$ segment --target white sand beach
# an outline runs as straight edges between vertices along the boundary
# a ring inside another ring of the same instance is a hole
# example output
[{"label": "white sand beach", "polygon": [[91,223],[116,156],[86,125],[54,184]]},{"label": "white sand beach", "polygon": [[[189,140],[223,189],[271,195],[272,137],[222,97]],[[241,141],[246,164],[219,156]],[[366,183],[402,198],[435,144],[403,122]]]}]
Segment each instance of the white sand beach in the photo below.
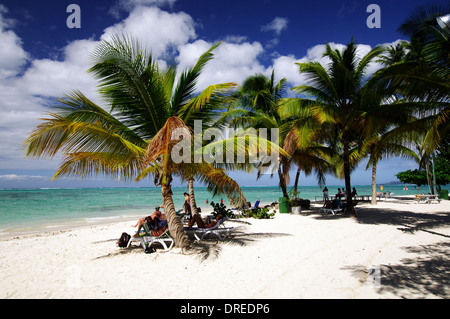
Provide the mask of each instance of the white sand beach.
[{"label": "white sand beach", "polygon": [[[227,221],[227,225],[235,227],[233,235],[225,241],[208,240],[193,244],[193,252],[186,254],[175,248],[168,252],[145,253],[140,246],[122,250],[115,245],[122,232],[133,234],[132,221],[86,227],[49,233],[17,236],[0,239],[0,298],[200,298],[205,299],[228,298],[450,298],[450,201],[442,201],[438,204],[416,204],[410,199],[388,199],[375,206],[360,203],[357,207],[358,218],[318,214],[318,206],[302,215],[278,214],[271,220],[244,219],[237,221]],[[156,294],[144,283],[164,278]]]}]

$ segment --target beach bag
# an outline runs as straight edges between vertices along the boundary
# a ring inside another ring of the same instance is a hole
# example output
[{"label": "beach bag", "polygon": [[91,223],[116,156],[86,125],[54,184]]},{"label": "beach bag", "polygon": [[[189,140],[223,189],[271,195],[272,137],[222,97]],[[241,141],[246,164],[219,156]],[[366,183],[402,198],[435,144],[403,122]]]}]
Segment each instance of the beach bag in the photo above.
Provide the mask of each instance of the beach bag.
[{"label": "beach bag", "polygon": [[131,234],[130,236],[129,234],[124,232],[119,239],[118,244],[118,246],[123,248],[128,246],[128,243],[131,238]]}]

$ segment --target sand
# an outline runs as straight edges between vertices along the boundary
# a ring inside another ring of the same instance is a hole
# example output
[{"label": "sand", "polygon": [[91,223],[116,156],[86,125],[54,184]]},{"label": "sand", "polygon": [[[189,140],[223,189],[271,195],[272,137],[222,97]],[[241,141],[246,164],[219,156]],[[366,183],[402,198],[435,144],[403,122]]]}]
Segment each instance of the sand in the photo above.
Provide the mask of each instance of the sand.
[{"label": "sand", "polygon": [[[208,240],[193,244],[193,251],[186,254],[175,248],[170,251],[147,254],[137,245],[128,249],[119,249],[115,244],[123,231],[133,234],[132,221],[103,225],[98,225],[48,233],[16,236],[0,239],[0,298],[199,298],[204,299],[245,298],[446,298],[450,297],[450,200],[436,204],[416,204],[410,198],[381,200],[376,206],[361,203],[357,207],[358,218],[318,214],[318,205],[300,215],[277,213],[272,220],[242,219],[238,221],[227,221],[227,226],[234,226],[233,236],[225,241]],[[157,294],[145,283],[163,281]]]}]

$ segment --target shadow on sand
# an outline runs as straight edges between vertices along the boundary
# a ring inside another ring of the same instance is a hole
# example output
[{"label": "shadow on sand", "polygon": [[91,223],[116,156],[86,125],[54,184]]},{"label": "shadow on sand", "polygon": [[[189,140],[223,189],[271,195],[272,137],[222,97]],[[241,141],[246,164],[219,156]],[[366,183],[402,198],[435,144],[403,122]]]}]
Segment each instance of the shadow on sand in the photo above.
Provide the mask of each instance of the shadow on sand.
[{"label": "shadow on sand", "polygon": [[[408,253],[415,254],[410,258],[403,258],[399,264],[381,265],[377,266],[378,285],[374,286],[379,294],[390,293],[401,298],[448,298],[450,295],[450,242],[440,242],[435,244],[417,246],[403,247]],[[365,266],[358,266],[350,266],[342,268],[351,271],[353,275],[363,284],[371,284],[371,280],[376,278]]]},{"label": "shadow on sand", "polygon": [[231,234],[226,240],[222,241],[215,239],[196,241],[192,242],[192,250],[202,262],[210,258],[218,258],[222,250],[223,245],[231,245],[246,246],[262,238],[274,238],[278,237],[291,236],[290,234],[282,233],[249,233],[244,230],[240,229],[235,229]]},{"label": "shadow on sand", "polygon": [[[379,265],[378,270],[380,284],[376,287],[379,293],[389,292],[401,298],[448,298],[450,294],[450,244],[448,232],[443,233],[443,228],[450,226],[450,212],[446,211],[425,213],[408,211],[400,211],[388,209],[381,209],[374,207],[358,208],[356,220],[361,224],[397,226],[398,231],[413,234],[419,232],[425,232],[435,235],[437,240],[442,240],[433,244],[403,247],[404,250],[411,254],[411,257],[402,259],[399,264]],[[362,266],[351,266],[345,268],[352,271],[354,276],[365,282],[370,275],[369,270]]]}]

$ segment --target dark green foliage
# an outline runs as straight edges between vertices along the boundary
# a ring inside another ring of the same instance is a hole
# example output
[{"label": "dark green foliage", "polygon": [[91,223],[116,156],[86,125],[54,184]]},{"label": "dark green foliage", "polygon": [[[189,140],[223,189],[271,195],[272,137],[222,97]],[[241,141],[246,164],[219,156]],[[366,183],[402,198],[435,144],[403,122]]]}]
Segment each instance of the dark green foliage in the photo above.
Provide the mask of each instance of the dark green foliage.
[{"label": "dark green foliage", "polygon": [[273,213],[269,213],[269,208],[265,207],[263,208],[253,208],[248,210],[244,210],[243,212],[243,216],[245,217],[249,217],[259,219],[268,219],[272,218],[275,214],[275,209]]}]

